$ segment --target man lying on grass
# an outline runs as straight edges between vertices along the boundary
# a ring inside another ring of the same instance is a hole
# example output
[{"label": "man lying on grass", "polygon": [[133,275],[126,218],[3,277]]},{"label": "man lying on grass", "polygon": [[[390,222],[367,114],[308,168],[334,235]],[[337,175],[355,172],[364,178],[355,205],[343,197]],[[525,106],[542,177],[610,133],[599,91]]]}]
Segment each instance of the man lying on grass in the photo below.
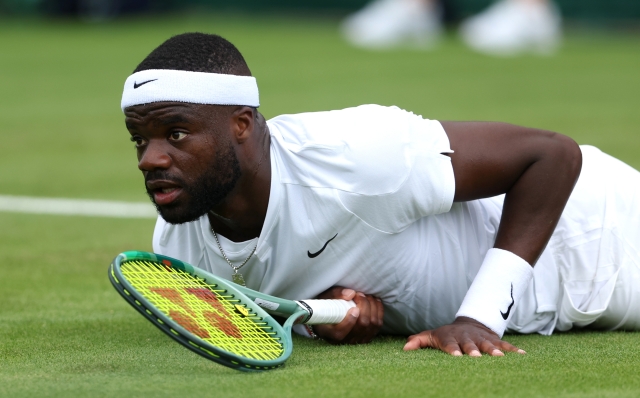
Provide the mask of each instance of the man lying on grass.
[{"label": "man lying on grass", "polygon": [[259,105],[257,84],[242,56],[232,44],[218,36],[192,33],[170,38],[144,59],[125,83],[122,105],[148,193],[160,213],[153,237],[153,250],[182,260],[265,293],[292,299],[315,297],[353,299],[358,304],[341,324],[316,327],[315,333],[331,342],[368,343],[378,332],[409,335],[405,350],[430,347],[455,355],[503,355],[504,351],[524,352],[501,339],[505,331],[546,334],[582,327],[610,329],[640,329],[640,172],[590,146],[580,147],[567,137],[551,132],[499,123],[434,121],[394,107],[367,105],[341,110],[280,116],[266,121],[256,109]]}]

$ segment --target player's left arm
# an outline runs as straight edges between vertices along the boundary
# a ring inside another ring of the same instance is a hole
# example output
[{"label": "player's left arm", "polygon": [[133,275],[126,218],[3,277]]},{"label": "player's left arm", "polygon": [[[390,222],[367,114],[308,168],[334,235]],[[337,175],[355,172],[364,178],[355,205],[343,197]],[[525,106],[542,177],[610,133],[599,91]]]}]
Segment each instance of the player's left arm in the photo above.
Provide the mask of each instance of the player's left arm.
[{"label": "player's left arm", "polygon": [[[503,211],[494,247],[513,254],[533,267],[551,237],[580,173],[582,161],[581,151],[576,143],[568,137],[552,132],[500,123],[484,122],[442,122],[454,152],[450,154],[455,178],[455,201],[466,201],[505,194]],[[492,355],[503,355],[501,351],[519,351],[515,347],[501,340],[497,333],[474,319],[467,317],[458,317],[453,324],[411,336],[404,349],[416,349],[422,347],[437,348],[454,355],[468,354],[476,356],[483,352]],[[504,267],[504,273],[511,272]]]}]

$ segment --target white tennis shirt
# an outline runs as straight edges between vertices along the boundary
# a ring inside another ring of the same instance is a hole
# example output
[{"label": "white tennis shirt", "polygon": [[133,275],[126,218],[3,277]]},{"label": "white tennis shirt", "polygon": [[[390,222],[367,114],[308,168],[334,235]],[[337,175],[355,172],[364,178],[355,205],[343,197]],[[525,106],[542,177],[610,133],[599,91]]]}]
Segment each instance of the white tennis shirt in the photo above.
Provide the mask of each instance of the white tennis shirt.
[{"label": "white tennis shirt", "polygon": [[[455,182],[450,158],[444,154],[451,152],[448,138],[440,123],[394,107],[366,105],[342,110],[279,116],[268,121],[271,138],[271,189],[265,222],[259,238],[239,244],[219,237],[227,258],[239,265],[257,244],[256,253],[241,270],[248,287],[269,294],[291,299],[310,299],[332,286],[340,285],[380,297],[385,305],[384,333],[411,334],[451,323],[488,250],[493,246],[501,215],[503,196],[453,204]],[[158,218],[153,240],[153,251],[180,259],[224,278],[231,278],[232,270],[219,253],[207,216],[195,221],[173,226]],[[509,330],[550,334],[556,324],[560,292],[558,271],[553,251],[545,250],[534,270],[534,279],[510,321]]]}]

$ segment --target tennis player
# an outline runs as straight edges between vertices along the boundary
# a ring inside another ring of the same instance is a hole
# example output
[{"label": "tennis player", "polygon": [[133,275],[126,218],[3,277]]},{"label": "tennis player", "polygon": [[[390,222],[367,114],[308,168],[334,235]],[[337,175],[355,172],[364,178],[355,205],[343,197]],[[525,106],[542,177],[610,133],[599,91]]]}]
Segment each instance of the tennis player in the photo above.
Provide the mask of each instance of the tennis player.
[{"label": "tennis player", "polygon": [[525,352],[500,339],[507,332],[547,334],[577,328],[638,330],[640,321],[640,173],[591,146],[579,146],[569,138],[556,133],[500,123],[434,121],[395,107],[368,105],[340,110],[279,116],[267,121],[257,110],[260,104],[256,81],[238,50],[220,36],[191,33],[170,38],[145,58],[126,81],[121,104],[149,194],[160,215],[153,235],[153,251],[177,258],[262,292],[291,299],[320,297],[354,299],[358,305],[340,325],[316,327],[315,333],[332,342],[365,343],[379,332],[409,336],[405,350],[432,347],[454,355],[503,355],[503,351]]}]

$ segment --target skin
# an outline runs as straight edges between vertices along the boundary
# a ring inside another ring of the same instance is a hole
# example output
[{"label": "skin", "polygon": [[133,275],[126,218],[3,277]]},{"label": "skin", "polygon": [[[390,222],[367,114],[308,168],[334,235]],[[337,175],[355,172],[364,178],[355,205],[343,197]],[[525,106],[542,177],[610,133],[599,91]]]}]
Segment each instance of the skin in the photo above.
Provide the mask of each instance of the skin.
[{"label": "skin", "polygon": [[[130,107],[125,110],[125,123],[136,146],[139,168],[145,177],[147,189],[152,192],[157,206],[163,211],[178,213],[193,199],[179,182],[168,178],[147,180],[150,174],[163,171],[189,184],[195,184],[199,178],[206,177],[207,161],[215,161],[220,148],[230,146],[239,162],[241,174],[235,186],[225,198],[211,207],[210,222],[216,231],[233,241],[247,241],[260,235],[267,209],[271,175],[269,156],[269,137],[263,117],[250,107],[239,107],[189,104],[174,102],[161,102]],[[158,201],[164,199],[158,190],[176,188],[176,192],[170,203],[160,205]]]},{"label": "skin", "polygon": [[[125,123],[136,145],[139,168],[145,177],[147,188],[159,209],[178,218],[194,199],[185,187],[196,184],[204,178],[218,178],[221,185],[227,182],[228,170],[221,170],[218,176],[210,176],[210,165],[231,155],[237,157],[240,173],[237,182],[221,200],[210,207],[209,219],[215,231],[233,241],[245,241],[260,236],[268,205],[271,175],[269,149],[269,134],[263,117],[254,108],[239,106],[221,106],[163,102],[130,107],[125,110]],[[478,122],[442,122],[454,153],[450,154],[456,183],[455,201],[468,201],[506,193],[504,207],[495,247],[513,252],[533,266],[551,237],[581,170],[581,153],[576,143],[567,137],[555,133],[500,123]],[[499,357],[506,351],[525,352],[502,340],[488,328],[473,319],[460,317],[451,324],[410,336],[404,349],[435,348],[456,356],[464,355],[479,356],[483,353]],[[382,302],[375,297],[341,287],[335,287],[322,294],[320,298],[354,299],[356,305],[341,324],[316,326],[316,333],[330,342],[356,344],[370,342],[382,326],[384,310]],[[162,189],[172,191],[163,194]]]},{"label": "skin", "polygon": [[384,310],[384,306],[379,298],[339,286],[336,286],[326,291],[317,297],[320,299],[335,299],[352,300],[356,303],[357,307],[350,310],[345,319],[340,324],[334,325],[316,325],[313,327],[316,334],[332,344],[359,344],[368,343],[377,335],[383,324]]}]

